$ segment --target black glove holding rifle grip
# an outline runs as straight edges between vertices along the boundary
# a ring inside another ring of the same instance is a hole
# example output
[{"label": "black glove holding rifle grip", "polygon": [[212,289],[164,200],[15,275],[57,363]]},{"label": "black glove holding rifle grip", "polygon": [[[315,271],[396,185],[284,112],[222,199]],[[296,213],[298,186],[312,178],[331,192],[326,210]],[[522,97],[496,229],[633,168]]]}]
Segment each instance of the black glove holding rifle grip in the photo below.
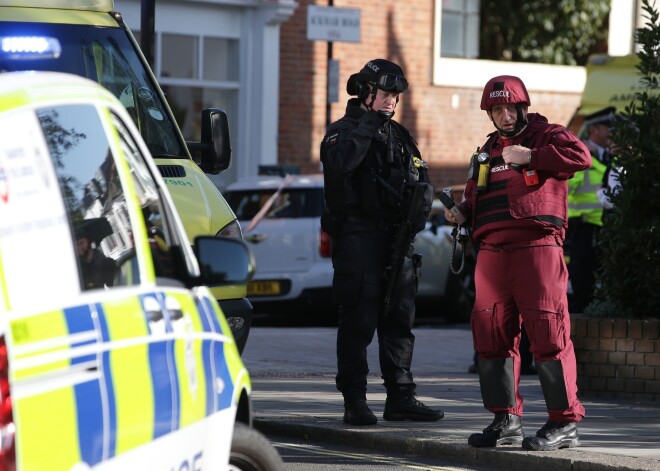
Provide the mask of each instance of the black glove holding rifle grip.
[{"label": "black glove holding rifle grip", "polygon": [[[452,229],[453,244],[450,259],[450,271],[456,275],[460,275],[465,267],[465,249],[468,239],[467,230],[462,226],[466,221],[466,219],[454,201],[451,188],[446,188],[438,195],[441,202],[454,217],[459,224]],[[460,266],[456,269],[455,264],[456,247],[459,242],[462,248],[461,253],[461,259]]]}]

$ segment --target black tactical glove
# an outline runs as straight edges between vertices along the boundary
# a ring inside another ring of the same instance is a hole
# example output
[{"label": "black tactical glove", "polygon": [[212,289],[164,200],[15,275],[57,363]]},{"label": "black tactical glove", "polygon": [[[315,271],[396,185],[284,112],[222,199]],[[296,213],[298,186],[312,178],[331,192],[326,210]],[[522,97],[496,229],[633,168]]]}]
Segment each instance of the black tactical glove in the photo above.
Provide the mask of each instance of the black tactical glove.
[{"label": "black tactical glove", "polygon": [[359,127],[370,131],[373,135],[382,125],[381,118],[377,112],[371,110],[364,113],[359,123]]}]

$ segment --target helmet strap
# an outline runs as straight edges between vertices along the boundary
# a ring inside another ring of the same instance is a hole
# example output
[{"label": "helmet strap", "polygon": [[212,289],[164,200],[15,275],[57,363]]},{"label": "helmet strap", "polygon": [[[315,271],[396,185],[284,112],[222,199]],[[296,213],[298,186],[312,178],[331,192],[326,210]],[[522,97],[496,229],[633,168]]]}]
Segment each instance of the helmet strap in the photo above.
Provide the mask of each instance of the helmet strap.
[{"label": "helmet strap", "polygon": [[[372,85],[371,88],[370,97],[371,95],[371,101],[367,104],[365,100],[365,105],[368,109],[369,110],[373,110],[373,104],[374,104],[377,92],[377,87],[376,87]],[[368,94],[367,99],[369,96]]]}]

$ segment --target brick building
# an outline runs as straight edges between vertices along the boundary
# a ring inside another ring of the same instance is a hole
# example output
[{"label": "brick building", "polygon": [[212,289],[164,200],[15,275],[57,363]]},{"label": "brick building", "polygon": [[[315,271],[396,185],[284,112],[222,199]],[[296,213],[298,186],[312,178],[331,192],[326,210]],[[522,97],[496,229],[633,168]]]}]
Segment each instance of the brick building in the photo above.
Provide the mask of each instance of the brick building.
[{"label": "brick building", "polygon": [[[340,118],[343,114],[348,96],[344,88],[349,75],[360,70],[370,58],[387,58],[401,65],[410,84],[409,90],[402,95],[395,118],[407,127],[415,137],[424,158],[429,163],[433,183],[437,189],[450,184],[464,183],[470,156],[493,128],[485,113],[479,109],[482,86],[493,76],[503,74],[518,75],[528,86],[532,104],[530,111],[538,111],[552,122],[567,124],[579,104],[585,78],[584,67],[576,67],[487,61],[470,58],[470,50],[461,58],[444,57],[441,40],[452,38],[441,34],[442,15],[448,13],[442,5],[451,3],[464,5],[471,2],[443,2],[439,0],[334,0],[333,8],[360,9],[360,43],[333,42],[333,58],[339,61],[339,101],[331,105],[331,121]],[[308,5],[328,6],[328,0],[297,0],[298,6],[291,17],[281,25],[280,58],[280,115],[278,145],[278,163],[299,166],[302,173],[319,172],[319,147],[326,125],[327,69],[327,43],[323,41],[308,41],[306,34]],[[611,17],[615,17],[615,9],[620,2],[614,1]],[[468,22],[471,11],[460,12]],[[626,32],[632,37],[632,20]]]}]

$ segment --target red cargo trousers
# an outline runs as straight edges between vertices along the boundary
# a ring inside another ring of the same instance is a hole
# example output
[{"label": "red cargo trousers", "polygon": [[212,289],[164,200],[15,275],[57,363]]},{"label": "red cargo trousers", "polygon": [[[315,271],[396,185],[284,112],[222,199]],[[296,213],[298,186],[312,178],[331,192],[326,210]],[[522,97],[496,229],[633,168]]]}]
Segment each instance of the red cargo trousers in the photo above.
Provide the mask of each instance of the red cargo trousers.
[{"label": "red cargo trousers", "polygon": [[479,371],[481,390],[484,406],[491,412],[505,411],[521,416],[523,412],[523,399],[519,391],[520,367],[519,343],[521,336],[521,321],[524,322],[539,375],[549,415],[549,420],[561,422],[579,422],[586,412],[577,397],[575,352],[570,337],[570,319],[566,296],[568,276],[560,240],[552,235],[527,244],[519,243],[511,246],[482,243],[479,250],[475,272],[476,296],[471,322],[475,350],[479,353]]}]

